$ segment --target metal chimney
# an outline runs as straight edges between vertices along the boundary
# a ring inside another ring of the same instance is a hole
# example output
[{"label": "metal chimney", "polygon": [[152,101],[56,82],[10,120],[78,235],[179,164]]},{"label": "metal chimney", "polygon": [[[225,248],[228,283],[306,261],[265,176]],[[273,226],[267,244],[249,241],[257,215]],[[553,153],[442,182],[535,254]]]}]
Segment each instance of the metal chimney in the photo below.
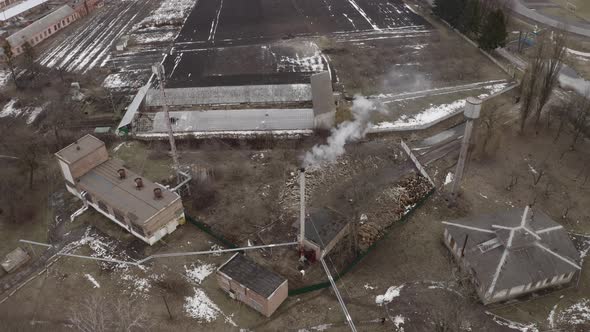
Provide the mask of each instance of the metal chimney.
[{"label": "metal chimney", "polygon": [[157,200],[162,199],[163,195],[162,194],[162,189],[157,187],[153,189],[154,196],[154,200],[155,199]]},{"label": "metal chimney", "polygon": [[139,177],[134,180],[136,185],[136,189],[139,190],[142,188],[143,188],[143,182],[142,178]]},{"label": "metal chimney", "polygon": [[302,250],[303,246],[303,242],[305,238],[305,168],[300,168],[300,184],[299,182],[300,190],[300,233],[299,237],[300,247]]},{"label": "metal chimney", "polygon": [[125,169],[121,168],[122,169],[118,169],[119,178],[121,179],[125,179],[126,177],[126,173]]}]

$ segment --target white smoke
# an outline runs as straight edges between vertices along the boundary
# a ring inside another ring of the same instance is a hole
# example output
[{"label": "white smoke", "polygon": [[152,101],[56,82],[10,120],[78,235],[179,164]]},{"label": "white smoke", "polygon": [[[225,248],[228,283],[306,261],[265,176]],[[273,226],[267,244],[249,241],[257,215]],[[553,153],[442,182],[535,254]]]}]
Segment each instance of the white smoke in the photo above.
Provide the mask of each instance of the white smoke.
[{"label": "white smoke", "polygon": [[312,168],[320,166],[321,164],[334,162],[340,156],[345,153],[344,147],[346,143],[358,140],[365,136],[369,127],[371,114],[378,109],[372,101],[360,96],[355,96],[352,107],[353,120],[343,122],[336,127],[332,129],[330,137],[327,139],[327,143],[322,145],[315,145],[312,149],[305,154],[303,162],[303,167],[308,168]]}]

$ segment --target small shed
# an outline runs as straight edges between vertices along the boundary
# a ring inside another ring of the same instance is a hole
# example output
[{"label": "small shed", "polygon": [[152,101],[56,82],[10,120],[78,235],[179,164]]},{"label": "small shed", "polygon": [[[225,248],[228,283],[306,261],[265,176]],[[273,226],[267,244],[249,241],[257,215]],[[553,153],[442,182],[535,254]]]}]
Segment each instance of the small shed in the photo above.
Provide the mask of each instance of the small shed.
[{"label": "small shed", "polygon": [[305,221],[305,238],[303,242],[306,251],[310,250],[314,252],[315,257],[312,258],[315,260],[326,254],[333,248],[351,231],[350,227],[350,223],[336,213],[326,209],[320,208],[310,209],[309,215]]},{"label": "small shed", "polygon": [[537,209],[533,210],[527,206],[525,210],[513,209],[492,214],[465,218],[443,223],[445,227],[444,234],[444,242],[462,268],[470,274],[481,301],[485,304],[503,301],[540,290],[569,283],[580,270],[579,255],[565,229],[543,212]]},{"label": "small shed", "polygon": [[238,253],[233,256],[217,270],[217,280],[220,287],[230,295],[234,299],[241,301],[253,308],[267,317],[271,316],[288,296],[288,280],[276,273],[260,265],[249,259],[243,254]]},{"label": "small shed", "polygon": [[28,253],[20,247],[18,247],[6,255],[0,264],[6,272],[10,273],[14,271],[29,261],[30,257]]}]

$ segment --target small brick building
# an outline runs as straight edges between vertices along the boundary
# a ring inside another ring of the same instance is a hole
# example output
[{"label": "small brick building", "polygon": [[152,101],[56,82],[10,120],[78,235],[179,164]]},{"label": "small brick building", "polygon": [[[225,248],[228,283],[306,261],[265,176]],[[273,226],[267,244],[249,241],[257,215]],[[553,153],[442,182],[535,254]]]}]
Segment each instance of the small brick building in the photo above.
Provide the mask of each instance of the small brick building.
[{"label": "small brick building", "polygon": [[242,302],[250,306],[267,317],[271,316],[288,296],[288,280],[274,272],[263,267],[239,253],[233,256],[217,270],[217,279],[219,286],[233,298]]}]

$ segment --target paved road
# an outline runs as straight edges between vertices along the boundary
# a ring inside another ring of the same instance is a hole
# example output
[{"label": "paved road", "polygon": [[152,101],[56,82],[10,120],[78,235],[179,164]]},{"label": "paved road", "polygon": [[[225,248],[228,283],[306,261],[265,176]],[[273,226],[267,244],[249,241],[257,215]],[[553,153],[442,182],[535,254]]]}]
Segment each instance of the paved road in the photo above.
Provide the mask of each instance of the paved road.
[{"label": "paved road", "polygon": [[[571,89],[582,95],[586,95],[590,89],[590,81],[586,80],[582,77],[572,68],[564,64],[560,72],[559,79],[560,86],[565,89]],[[526,61],[518,56],[503,48],[499,48],[495,50],[498,54],[502,56],[513,64],[518,68],[523,71],[524,71],[527,65]]]},{"label": "paved road", "polygon": [[590,24],[580,24],[582,23],[573,24],[562,21],[557,20],[543,15],[525,6],[522,2],[522,0],[514,0],[512,10],[518,14],[519,14],[537,22],[554,27],[559,28],[563,27],[564,25],[569,32],[588,37],[590,37]]}]

